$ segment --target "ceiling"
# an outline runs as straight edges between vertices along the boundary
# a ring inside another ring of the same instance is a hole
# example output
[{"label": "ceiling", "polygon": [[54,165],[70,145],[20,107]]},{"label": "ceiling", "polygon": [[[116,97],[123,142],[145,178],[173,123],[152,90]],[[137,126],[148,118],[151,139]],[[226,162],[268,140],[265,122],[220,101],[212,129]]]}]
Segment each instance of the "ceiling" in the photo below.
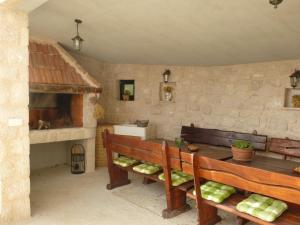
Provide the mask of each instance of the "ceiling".
[{"label": "ceiling", "polygon": [[31,35],[54,39],[71,49],[72,45],[71,37],[75,36],[75,26],[74,19],[79,18],[83,20],[80,30],[80,34],[85,40],[82,53],[96,58],[104,62],[115,63],[189,65],[199,65],[203,66],[237,64],[257,62],[300,58],[300,0],[285,0],[276,10],[265,0],[149,0],[50,0],[30,13],[30,29]]}]

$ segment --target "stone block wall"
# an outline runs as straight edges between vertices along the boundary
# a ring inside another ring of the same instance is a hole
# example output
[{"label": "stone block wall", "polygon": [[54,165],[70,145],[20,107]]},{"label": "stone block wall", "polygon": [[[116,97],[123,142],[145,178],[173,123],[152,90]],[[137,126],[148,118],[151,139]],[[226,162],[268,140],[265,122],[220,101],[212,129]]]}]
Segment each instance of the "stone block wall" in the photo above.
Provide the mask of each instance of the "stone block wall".
[{"label": "stone block wall", "polygon": [[[0,99],[0,197],[0,221],[7,221],[30,217],[30,202],[29,198],[30,190],[29,148],[28,108],[29,99],[28,94],[28,22],[27,15],[20,12],[16,12],[0,6],[0,76],[0,88],[1,92]],[[21,123],[17,126],[9,126],[8,121],[13,118],[18,118]]]},{"label": "stone block wall", "polygon": [[[102,96],[102,100],[106,110],[106,122],[133,122],[137,119],[148,119],[157,126],[157,137],[172,139],[178,136],[182,125],[188,125],[192,123],[200,127],[215,128],[245,132],[256,130],[261,134],[265,134],[274,137],[286,137],[300,139],[300,111],[283,110],[284,88],[289,87],[289,76],[300,64],[300,60],[284,61],[213,67],[190,67],[145,65],[103,64],[101,74],[97,77],[102,83],[104,90]],[[159,102],[159,86],[162,81],[162,74],[167,67],[172,71],[170,82],[176,82],[176,103]],[[118,83],[119,79],[135,79],[136,89],[136,100],[132,102],[118,101]]]}]

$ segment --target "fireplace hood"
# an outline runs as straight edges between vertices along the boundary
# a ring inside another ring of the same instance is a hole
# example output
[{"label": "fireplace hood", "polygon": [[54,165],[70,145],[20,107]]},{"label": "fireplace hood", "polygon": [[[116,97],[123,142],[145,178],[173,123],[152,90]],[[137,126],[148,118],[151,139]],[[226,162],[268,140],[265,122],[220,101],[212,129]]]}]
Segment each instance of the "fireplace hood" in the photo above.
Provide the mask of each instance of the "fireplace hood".
[{"label": "fireplace hood", "polygon": [[71,93],[75,94],[84,93],[101,93],[101,88],[100,83],[84,70],[70,54],[61,46],[57,43],[48,41],[35,40],[31,39],[29,43],[29,86],[30,92],[49,93]]}]

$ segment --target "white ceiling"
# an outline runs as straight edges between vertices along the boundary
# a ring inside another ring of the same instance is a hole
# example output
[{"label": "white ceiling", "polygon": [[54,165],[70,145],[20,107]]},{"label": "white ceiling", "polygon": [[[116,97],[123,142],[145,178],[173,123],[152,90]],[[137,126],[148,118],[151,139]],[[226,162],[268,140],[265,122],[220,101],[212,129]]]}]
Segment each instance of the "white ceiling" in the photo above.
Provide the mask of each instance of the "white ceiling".
[{"label": "white ceiling", "polygon": [[80,28],[80,34],[85,40],[82,53],[95,57],[103,62],[120,63],[165,64],[184,65],[223,65],[300,58],[300,0],[285,0],[276,10],[269,4],[269,0],[122,0],[50,0],[43,5],[30,13],[30,30],[32,35],[54,39],[68,47],[72,47],[71,39],[75,34],[75,27],[74,18],[81,18],[84,22]]}]

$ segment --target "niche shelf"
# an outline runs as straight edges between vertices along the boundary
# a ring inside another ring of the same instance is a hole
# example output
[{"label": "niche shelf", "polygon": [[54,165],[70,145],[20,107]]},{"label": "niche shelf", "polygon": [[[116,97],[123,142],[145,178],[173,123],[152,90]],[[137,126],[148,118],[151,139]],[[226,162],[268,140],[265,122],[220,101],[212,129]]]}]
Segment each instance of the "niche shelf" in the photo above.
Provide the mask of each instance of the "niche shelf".
[{"label": "niche shelf", "polygon": [[[176,83],[174,82],[168,82],[166,83],[162,82],[160,83],[159,98],[161,103],[175,103],[176,95]],[[172,96],[170,100],[168,100],[165,94],[165,89],[166,87],[170,87],[171,89],[171,96]]]},{"label": "niche shelf", "polygon": [[283,109],[288,110],[299,110],[300,112],[300,107],[295,107],[293,101],[293,96],[295,95],[299,95],[300,97],[300,88],[285,88],[284,99],[284,104]]}]

